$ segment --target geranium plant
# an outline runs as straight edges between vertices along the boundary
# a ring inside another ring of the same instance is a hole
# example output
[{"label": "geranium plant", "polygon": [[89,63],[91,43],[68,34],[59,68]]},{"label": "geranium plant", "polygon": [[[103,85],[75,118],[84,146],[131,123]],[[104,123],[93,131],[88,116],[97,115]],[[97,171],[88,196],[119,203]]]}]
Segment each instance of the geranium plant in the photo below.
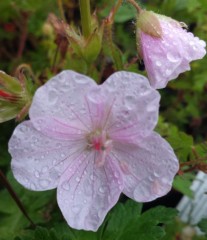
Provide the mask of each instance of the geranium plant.
[{"label": "geranium plant", "polygon": [[[2,130],[1,164],[0,178],[3,184],[3,188],[0,193],[0,233],[2,240],[49,239],[82,239],[117,240],[184,239],[187,231],[193,239],[206,239],[198,236],[193,226],[183,223],[175,207],[179,197],[173,204],[164,198],[181,194],[193,197],[190,185],[198,170],[206,172],[207,161],[204,130],[194,131],[189,129],[199,128],[205,120],[204,110],[206,101],[201,94],[206,91],[205,61],[206,44],[202,34],[205,29],[200,18],[192,19],[187,14],[181,23],[172,11],[170,16],[163,16],[170,12],[167,6],[172,10],[180,7],[166,2],[162,4],[161,14],[152,11],[152,5],[131,0],[105,1],[80,0],[76,3],[65,0],[38,2],[31,0],[26,3],[9,1],[0,7],[11,10],[11,17],[3,16],[2,20],[5,31],[15,43],[17,29],[22,28],[15,61],[11,59],[4,61],[9,64],[0,71],[0,119]],[[188,17],[197,24],[187,26],[184,22]],[[191,13],[190,3],[181,11]],[[195,6],[200,12],[204,9],[201,3]],[[164,201],[164,206],[155,206],[157,201]],[[201,226],[202,231],[207,232],[203,219]],[[205,58],[192,64],[192,72],[190,65],[191,61]],[[4,54],[11,49],[5,44]],[[199,111],[197,103],[203,103]],[[8,204],[15,206],[8,210]],[[37,13],[40,13],[39,24]],[[130,20],[130,28],[126,25]],[[8,230],[8,222],[12,230]]]}]

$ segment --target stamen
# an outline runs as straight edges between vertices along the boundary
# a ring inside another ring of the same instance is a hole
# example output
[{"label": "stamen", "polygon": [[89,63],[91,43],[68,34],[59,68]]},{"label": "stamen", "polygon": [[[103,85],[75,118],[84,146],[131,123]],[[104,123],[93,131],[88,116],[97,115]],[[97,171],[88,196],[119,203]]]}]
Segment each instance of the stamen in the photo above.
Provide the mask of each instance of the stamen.
[{"label": "stamen", "polygon": [[98,153],[96,161],[97,166],[103,166],[106,157],[109,152],[111,151],[112,147],[112,140],[109,139],[106,133],[106,131],[103,131],[99,129],[98,129],[94,131],[87,136],[88,144],[88,146],[89,150],[93,150],[97,152]]}]

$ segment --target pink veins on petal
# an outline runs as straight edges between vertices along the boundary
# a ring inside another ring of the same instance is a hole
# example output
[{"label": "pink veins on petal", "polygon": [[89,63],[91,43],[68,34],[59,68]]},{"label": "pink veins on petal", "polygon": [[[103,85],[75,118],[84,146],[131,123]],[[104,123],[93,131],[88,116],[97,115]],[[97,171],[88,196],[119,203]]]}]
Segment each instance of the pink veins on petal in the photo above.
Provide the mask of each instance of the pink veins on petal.
[{"label": "pink veins on petal", "polygon": [[101,85],[97,85],[92,79],[72,71],[63,71],[45,84],[36,91],[30,111],[30,120],[24,122],[17,126],[9,142],[9,150],[12,156],[12,170],[15,177],[22,185],[29,189],[40,191],[57,188],[57,201],[64,217],[72,228],[96,231],[103,221],[107,213],[117,202],[122,192],[136,201],[150,201],[165,194],[171,189],[172,181],[178,169],[178,161],[170,145],[153,130],[157,122],[160,96],[158,92],[151,88],[146,78],[137,74],[123,71],[115,73]]}]

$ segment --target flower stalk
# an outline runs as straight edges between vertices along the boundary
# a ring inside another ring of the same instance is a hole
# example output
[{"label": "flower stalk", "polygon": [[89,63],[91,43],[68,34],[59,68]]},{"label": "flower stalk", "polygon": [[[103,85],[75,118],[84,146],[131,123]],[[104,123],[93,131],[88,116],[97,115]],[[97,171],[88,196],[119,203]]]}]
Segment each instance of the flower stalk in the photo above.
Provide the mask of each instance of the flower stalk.
[{"label": "flower stalk", "polygon": [[139,14],[142,10],[142,9],[139,5],[135,0],[126,0],[135,7]]},{"label": "flower stalk", "polygon": [[58,0],[57,4],[58,2],[58,6],[59,10],[62,20],[65,22],[66,22],[65,15],[64,13],[62,0]]},{"label": "flower stalk", "polygon": [[90,36],[91,32],[91,17],[90,4],[90,0],[79,0],[80,10],[81,18],[82,32],[85,38],[88,38]]}]

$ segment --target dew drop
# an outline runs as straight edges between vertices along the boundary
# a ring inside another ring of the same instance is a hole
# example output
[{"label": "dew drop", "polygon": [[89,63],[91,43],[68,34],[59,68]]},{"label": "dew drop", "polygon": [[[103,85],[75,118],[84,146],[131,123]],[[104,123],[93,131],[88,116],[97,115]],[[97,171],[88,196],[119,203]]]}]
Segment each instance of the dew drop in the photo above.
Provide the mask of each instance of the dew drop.
[{"label": "dew drop", "polygon": [[98,211],[98,214],[99,218],[102,218],[103,214],[105,211],[106,210],[102,209]]},{"label": "dew drop", "polygon": [[169,75],[173,72],[172,71],[171,69],[166,69],[165,72],[166,76],[171,76]]},{"label": "dew drop", "polygon": [[189,43],[190,46],[193,46],[194,44],[193,40],[192,42],[191,40]]},{"label": "dew drop", "polygon": [[50,181],[45,179],[43,179],[39,181],[40,186],[44,188],[47,188],[49,185]]},{"label": "dew drop", "polygon": [[179,56],[176,56],[171,53],[167,53],[167,58],[170,62],[175,63],[180,61],[180,60]]},{"label": "dew drop", "polygon": [[50,90],[48,94],[48,100],[49,104],[55,104],[56,103],[58,99],[57,92],[54,90]]},{"label": "dew drop", "polygon": [[105,186],[103,186],[99,188],[99,192],[101,193],[105,193],[107,191],[107,187]]},{"label": "dew drop", "polygon": [[125,97],[124,103],[127,108],[128,106],[129,111],[130,109],[131,111],[132,107],[133,109],[136,104],[136,102],[133,96],[129,95]]},{"label": "dew drop", "polygon": [[78,214],[81,210],[81,206],[77,205],[75,205],[72,207],[72,211],[76,214]]},{"label": "dew drop", "polygon": [[27,131],[27,127],[23,125],[23,126],[20,127],[20,130],[23,134],[24,133]]},{"label": "dew drop", "polygon": [[115,178],[119,178],[119,173],[118,172],[114,172],[114,176]]},{"label": "dew drop", "polygon": [[81,75],[77,75],[75,78],[75,81],[80,84],[86,84],[88,82],[86,77]]},{"label": "dew drop", "polygon": [[160,61],[157,61],[155,62],[156,66],[161,67],[161,65],[162,65]]},{"label": "dew drop", "polygon": [[35,173],[35,177],[39,178],[40,177],[39,172],[40,171],[35,171],[34,175]]},{"label": "dew drop", "polygon": [[123,183],[119,180],[118,179],[118,184],[121,185]]},{"label": "dew drop", "polygon": [[154,171],[153,174],[155,177],[160,177],[160,174],[156,171]]},{"label": "dew drop", "polygon": [[197,51],[197,47],[195,46],[193,46],[193,50],[196,51]]},{"label": "dew drop", "polygon": [[46,173],[48,170],[48,166],[44,166],[42,169],[42,173]]},{"label": "dew drop", "polygon": [[80,182],[80,178],[78,177],[77,176],[75,180],[77,181],[75,182]]},{"label": "dew drop", "polygon": [[36,186],[33,182],[32,184],[31,182],[30,187],[32,190],[36,190]]},{"label": "dew drop", "polygon": [[65,156],[65,154],[63,153],[61,153],[61,158],[64,158]]},{"label": "dew drop", "polygon": [[66,181],[61,185],[64,190],[69,191],[70,189],[70,184]]},{"label": "dew drop", "polygon": [[57,148],[60,148],[62,145],[59,143],[57,143],[56,147],[57,145]]}]

